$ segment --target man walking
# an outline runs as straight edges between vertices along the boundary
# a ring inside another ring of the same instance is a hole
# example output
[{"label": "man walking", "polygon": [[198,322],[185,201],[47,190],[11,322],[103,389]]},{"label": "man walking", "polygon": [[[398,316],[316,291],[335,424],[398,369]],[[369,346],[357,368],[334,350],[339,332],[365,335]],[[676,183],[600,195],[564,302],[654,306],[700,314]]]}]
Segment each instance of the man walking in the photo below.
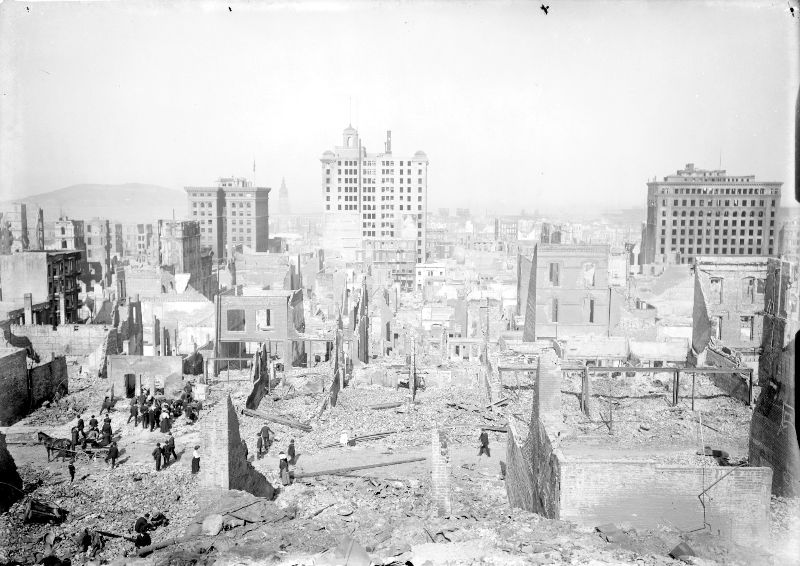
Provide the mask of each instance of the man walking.
[{"label": "man walking", "polygon": [[74,483],[75,472],[74,459],[74,455],[68,466],[68,470],[70,475],[70,483]]},{"label": "man walking", "polygon": [[119,451],[116,442],[112,442],[108,451],[105,461],[107,464],[110,459],[111,461],[111,469],[115,469],[116,464],[116,460],[119,455]]},{"label": "man walking", "polygon": [[72,427],[71,432],[71,441],[73,453],[75,451],[78,443],[78,428],[76,427]]},{"label": "man walking", "polygon": [[138,416],[139,414],[138,405],[135,399],[132,399],[130,404],[129,413],[129,417],[126,423],[130,423],[130,419],[134,419],[134,426],[138,426],[138,420],[139,420]]},{"label": "man walking", "polygon": [[489,443],[489,439],[487,431],[483,428],[479,438],[480,445],[479,450],[478,457],[485,453],[487,457],[490,457]]},{"label": "man walking", "polygon": [[162,448],[160,443],[157,443],[156,448],[153,450],[152,455],[155,461],[156,471],[160,471],[162,464]]}]

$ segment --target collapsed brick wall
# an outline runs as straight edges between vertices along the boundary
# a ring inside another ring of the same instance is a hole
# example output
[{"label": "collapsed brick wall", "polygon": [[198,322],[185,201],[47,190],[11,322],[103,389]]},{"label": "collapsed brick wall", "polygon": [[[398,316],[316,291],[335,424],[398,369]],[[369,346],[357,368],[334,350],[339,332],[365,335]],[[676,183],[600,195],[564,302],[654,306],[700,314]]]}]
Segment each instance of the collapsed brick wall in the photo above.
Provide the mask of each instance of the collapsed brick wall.
[{"label": "collapsed brick wall", "polygon": [[6,446],[6,438],[4,434],[0,433],[0,481],[4,484],[0,492],[0,513],[7,511],[11,505],[23,495],[21,490],[23,486],[22,481],[19,475],[14,461]]},{"label": "collapsed brick wall", "polygon": [[[769,517],[771,473],[770,468],[753,468],[662,466],[653,461],[641,460],[589,461],[582,459],[561,461],[561,473],[560,519],[588,526],[595,526],[605,523],[626,523],[638,528],[654,528],[660,525],[669,524],[683,530],[701,529],[706,521],[712,533],[725,539],[745,545],[762,543],[769,538]],[[720,478],[704,498],[705,512],[698,495]]]},{"label": "collapsed brick wall", "polygon": [[433,500],[440,517],[449,517],[451,513],[450,481],[451,463],[447,434],[445,430],[435,428],[432,432],[432,482]]},{"label": "collapsed brick wall", "polygon": [[203,456],[201,460],[201,486],[208,488],[239,489],[260,497],[273,498],[274,489],[264,476],[247,461],[239,432],[239,421],[229,395],[224,402],[220,403],[206,414],[202,422]]},{"label": "collapsed brick wall", "polygon": [[9,426],[27,414],[30,408],[30,404],[28,391],[26,350],[22,349],[15,350],[4,350],[0,358],[0,426]]},{"label": "collapsed brick wall", "polygon": [[510,506],[533,512],[535,508],[534,502],[536,498],[534,487],[532,452],[529,435],[524,441],[520,442],[520,437],[512,417],[508,418],[508,426],[505,469],[505,479],[506,491]]},{"label": "collapsed brick wall", "polygon": [[[750,403],[749,396],[749,376],[741,373],[733,373],[729,374],[712,374],[708,376],[712,383],[732,397],[746,403]],[[730,359],[709,347],[706,352],[706,364],[723,368],[729,368],[736,367]],[[756,376],[754,376],[754,386],[756,382]]]},{"label": "collapsed brick wall", "polygon": [[510,504],[555,519],[559,519],[560,479],[560,466],[559,459],[563,457],[559,451],[555,449],[547,431],[548,424],[557,422],[560,416],[561,378],[561,370],[554,350],[549,350],[542,353],[539,358],[533,393],[533,405],[528,434],[524,444],[518,445],[511,418],[509,421],[509,440],[507,450],[507,490]]},{"label": "collapsed brick wall", "polygon": [[42,402],[52,399],[56,392],[63,396],[67,393],[69,389],[68,374],[66,360],[63,356],[55,358],[49,362],[40,365],[31,369],[29,381],[30,385],[30,399],[33,407],[38,407]]}]

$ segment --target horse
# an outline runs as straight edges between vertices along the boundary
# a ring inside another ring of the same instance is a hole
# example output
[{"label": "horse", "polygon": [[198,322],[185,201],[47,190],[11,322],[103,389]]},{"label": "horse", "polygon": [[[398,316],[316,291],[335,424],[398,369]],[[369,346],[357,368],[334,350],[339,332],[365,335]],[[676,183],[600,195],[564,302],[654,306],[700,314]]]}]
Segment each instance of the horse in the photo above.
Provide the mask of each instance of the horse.
[{"label": "horse", "polygon": [[44,444],[47,450],[48,462],[51,461],[51,451],[57,451],[55,457],[62,456],[62,462],[65,457],[65,451],[72,453],[72,444],[70,440],[66,439],[60,439],[51,437],[43,432],[38,432],[38,441]]}]

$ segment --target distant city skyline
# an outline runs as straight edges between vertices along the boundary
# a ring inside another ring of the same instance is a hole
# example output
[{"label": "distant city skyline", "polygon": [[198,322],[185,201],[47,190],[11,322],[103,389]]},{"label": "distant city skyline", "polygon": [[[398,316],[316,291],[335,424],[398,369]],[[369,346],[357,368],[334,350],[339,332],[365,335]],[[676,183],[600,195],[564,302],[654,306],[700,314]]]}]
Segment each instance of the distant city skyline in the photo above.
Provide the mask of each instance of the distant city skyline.
[{"label": "distant city skyline", "polygon": [[527,210],[645,208],[648,180],[669,175],[689,163],[784,184],[782,206],[791,206],[794,193],[793,120],[797,90],[797,21],[780,2],[746,3],[558,3],[545,15],[535,4],[516,2],[497,4],[427,3],[423,4],[310,3],[225,5],[77,3],[0,4],[0,200],[20,198],[77,184],[147,183],[172,188],[209,185],[224,175],[244,176],[260,185],[277,190],[285,177],[293,212],[321,212],[318,159],[351,123],[372,152],[380,151],[386,130],[392,130],[395,153],[409,155],[422,149],[429,157],[429,211],[448,206],[511,213]]}]

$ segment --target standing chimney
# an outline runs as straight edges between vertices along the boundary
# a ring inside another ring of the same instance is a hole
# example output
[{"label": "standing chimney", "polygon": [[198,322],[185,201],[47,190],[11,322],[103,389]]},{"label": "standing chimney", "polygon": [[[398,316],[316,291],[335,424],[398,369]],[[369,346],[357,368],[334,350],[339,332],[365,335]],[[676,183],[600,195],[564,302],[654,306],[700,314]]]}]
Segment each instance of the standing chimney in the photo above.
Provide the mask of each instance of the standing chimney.
[{"label": "standing chimney", "polygon": [[65,296],[62,292],[59,295],[59,324],[64,326],[67,322],[66,317],[66,305]]},{"label": "standing chimney", "polygon": [[32,293],[24,293],[24,325],[30,325],[34,324],[33,318],[32,303]]}]

